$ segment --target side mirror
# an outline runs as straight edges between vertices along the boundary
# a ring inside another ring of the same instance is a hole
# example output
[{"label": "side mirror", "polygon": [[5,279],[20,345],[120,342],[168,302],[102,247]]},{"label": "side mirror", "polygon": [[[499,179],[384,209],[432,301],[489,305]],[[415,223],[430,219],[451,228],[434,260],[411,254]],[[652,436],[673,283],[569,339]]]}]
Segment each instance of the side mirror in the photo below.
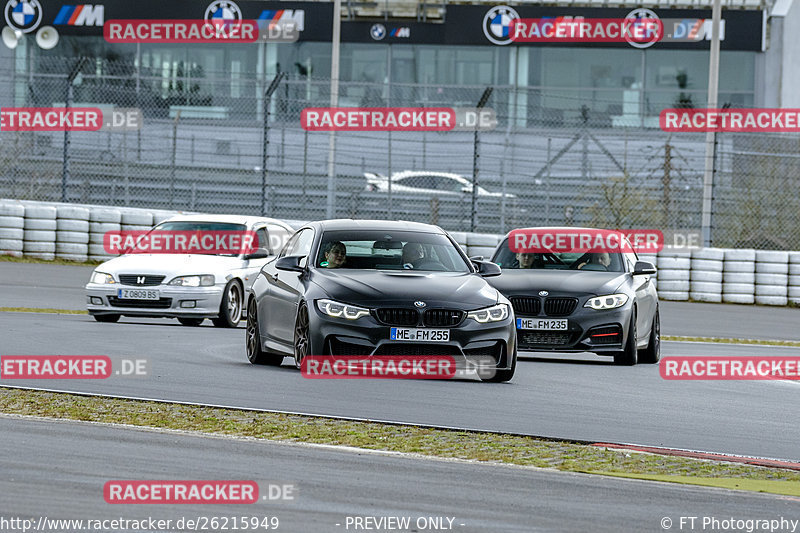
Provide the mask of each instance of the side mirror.
[{"label": "side mirror", "polygon": [[500,266],[495,263],[488,261],[479,260],[477,261],[473,261],[478,270],[478,274],[484,277],[488,277],[497,276],[502,273]]},{"label": "side mirror", "polygon": [[275,268],[279,270],[287,271],[300,272],[304,272],[305,268],[301,265],[301,261],[305,258],[302,256],[287,256],[277,260],[275,264]]},{"label": "side mirror", "polygon": [[634,267],[633,275],[651,275],[656,274],[657,270],[655,266],[651,263],[646,261],[637,261]]},{"label": "side mirror", "polygon": [[253,259],[261,259],[269,257],[269,252],[265,249],[258,249],[253,252],[244,256],[244,259],[248,260]]}]

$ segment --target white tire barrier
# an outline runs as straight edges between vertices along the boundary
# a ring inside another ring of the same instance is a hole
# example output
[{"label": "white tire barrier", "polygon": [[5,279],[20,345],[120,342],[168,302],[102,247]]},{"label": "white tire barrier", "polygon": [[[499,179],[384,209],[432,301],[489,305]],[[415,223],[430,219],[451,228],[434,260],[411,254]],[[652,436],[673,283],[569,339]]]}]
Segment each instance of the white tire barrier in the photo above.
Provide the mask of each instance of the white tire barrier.
[{"label": "white tire barrier", "polygon": [[756,294],[755,299],[756,304],[764,305],[779,306],[784,306],[788,305],[788,297],[784,296],[768,296],[760,295]]},{"label": "white tire barrier", "polygon": [[[59,205],[58,212],[56,242],[56,255],[59,259],[88,261],[89,221],[91,214],[89,209],[78,206],[66,205]],[[63,244],[68,244],[76,246],[59,247]]]},{"label": "white tire barrier", "polygon": [[765,305],[788,305],[788,270],[789,252],[783,251],[769,251],[757,250],[755,266],[755,303]]},{"label": "white tire barrier", "polygon": [[49,260],[55,259],[55,249],[57,220],[57,211],[55,206],[34,204],[25,204],[24,238],[23,243],[23,254],[28,257]]},{"label": "white tire barrier", "polygon": [[664,291],[675,292],[685,292],[688,294],[690,287],[690,281],[666,280],[659,280],[659,289]]},{"label": "white tire barrier", "polygon": [[0,216],[24,217],[25,213],[25,206],[19,203],[12,201],[0,201]]},{"label": "white tire barrier", "polygon": [[83,262],[88,261],[88,244],[66,243],[62,243],[56,242],[56,256],[61,259],[72,261]]},{"label": "white tire barrier", "polygon": [[483,256],[485,260],[490,260],[494,252],[495,248],[490,246],[467,246],[469,257],[479,256]]},{"label": "white tire barrier", "polygon": [[691,300],[702,302],[717,303],[722,301],[722,279],[724,251],[718,248],[704,248],[691,251],[690,291],[689,296]]},{"label": "white tire barrier", "polygon": [[0,215],[0,228],[9,228],[24,229],[24,216],[4,216]]},{"label": "white tire barrier", "polygon": [[752,295],[755,294],[755,283],[732,283],[724,282],[722,285],[723,294],[748,294]]},{"label": "white tire barrier", "polygon": [[690,270],[678,270],[658,269],[658,277],[659,281],[689,281],[691,273]]},{"label": "white tire barrier", "polygon": [[467,236],[467,241],[466,243],[468,247],[490,247],[494,248],[498,243],[498,236],[491,234],[482,234],[469,233]]},{"label": "white tire barrier", "polygon": [[756,254],[755,250],[747,249],[724,249],[724,261],[735,261],[754,262],[756,259]]},{"label": "white tire barrier", "polygon": [[696,282],[714,283],[718,284],[722,283],[723,279],[723,273],[721,270],[716,272],[712,271],[697,270],[691,270],[691,281],[693,285]]},{"label": "white tire barrier", "polygon": [[54,231],[57,229],[57,219],[41,219],[25,217],[24,226],[26,230],[31,230]]},{"label": "white tire barrier", "polygon": [[725,255],[725,251],[724,249],[709,247],[711,248],[703,248],[692,250],[691,255],[692,260],[700,260],[723,261]]},{"label": "white tire barrier", "polygon": [[659,288],[658,294],[660,299],[666,300],[677,301],[687,301],[689,298],[689,291],[667,291]]},{"label": "white tire barrier", "polygon": [[789,262],[788,269],[789,275],[787,293],[789,303],[793,305],[800,305],[800,252],[789,252]]},{"label": "white tire barrier", "polygon": [[734,283],[755,284],[755,272],[729,272],[725,271],[723,274],[723,284],[728,283]]},{"label": "white tire barrier", "polygon": [[789,266],[788,273],[791,275],[800,275],[800,263],[790,263]]},{"label": "white tire barrier", "polygon": [[694,291],[690,291],[689,296],[691,300],[699,302],[712,303],[718,303],[722,302],[722,296],[721,292],[701,292],[692,290]]},{"label": "white tire barrier", "polygon": [[120,222],[122,226],[143,226],[149,229],[153,226],[153,220],[154,218],[152,213],[147,211],[135,211],[121,211],[121,218]]},{"label": "white tire barrier", "polygon": [[730,272],[749,273],[755,273],[755,263],[747,261],[729,261],[725,260],[723,266],[723,272],[726,273]]},{"label": "white tire barrier", "polygon": [[681,257],[659,256],[658,263],[662,270],[683,270],[690,271],[691,259],[688,257]]},{"label": "white tire barrier", "polygon": [[745,304],[755,304],[755,297],[753,293],[748,294],[738,293],[727,293],[727,294],[723,292],[722,297],[722,301],[726,303]]},{"label": "white tire barrier", "polygon": [[789,268],[789,263],[775,263],[755,262],[756,268],[756,273],[777,274],[788,274]]},{"label": "white tire barrier", "polygon": [[25,204],[25,215],[26,221],[32,219],[38,219],[55,220],[57,215],[57,211],[55,206],[48,205],[34,204]]},{"label": "white tire barrier", "polygon": [[755,273],[755,283],[758,285],[764,285],[786,287],[788,284],[788,275],[786,274]]},{"label": "white tire barrier", "polygon": [[116,209],[102,208],[92,208],[90,216],[89,241],[90,245],[93,244],[100,245],[100,248],[95,247],[91,248],[96,252],[100,251],[103,253],[90,253],[87,246],[87,252],[91,260],[104,261],[116,256],[106,253],[103,247],[104,239],[105,234],[110,231],[121,231],[122,212]]},{"label": "white tire barrier", "polygon": [[22,240],[24,235],[24,230],[20,228],[16,228],[0,227],[0,239],[7,240]]},{"label": "white tire barrier", "polygon": [[[4,201],[0,201],[0,230],[9,229],[24,230],[24,219],[25,207],[21,204],[14,202]],[[11,238],[6,238],[0,237],[0,255],[9,255],[15,257],[22,257],[23,253],[23,237]]]}]

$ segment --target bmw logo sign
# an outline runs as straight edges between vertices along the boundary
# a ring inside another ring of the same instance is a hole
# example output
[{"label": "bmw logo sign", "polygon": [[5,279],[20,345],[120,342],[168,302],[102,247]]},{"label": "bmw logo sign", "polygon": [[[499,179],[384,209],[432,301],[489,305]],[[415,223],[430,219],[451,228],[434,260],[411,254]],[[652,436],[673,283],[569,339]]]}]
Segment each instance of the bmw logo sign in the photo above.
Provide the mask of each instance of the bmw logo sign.
[{"label": "bmw logo sign", "polygon": [[[643,19],[653,19],[658,21],[659,17],[651,10],[644,8],[639,8],[632,11],[625,16],[625,20],[629,20],[632,19],[638,22]],[[626,34],[625,39],[631,46],[642,49],[649,47],[659,40],[659,36],[655,33],[649,41],[635,40],[630,36]]]},{"label": "bmw logo sign", "polygon": [[416,301],[415,300],[414,305],[419,308],[423,308],[426,307],[426,303],[422,301]]},{"label": "bmw logo sign", "polygon": [[225,22],[237,22],[242,20],[242,14],[240,9],[233,1],[227,0],[214,0],[206,9],[204,17],[206,21]]},{"label": "bmw logo sign", "polygon": [[382,24],[376,23],[370,29],[370,34],[373,39],[378,41],[383,39],[386,35],[386,28]]},{"label": "bmw logo sign", "polygon": [[542,290],[538,292],[538,295],[544,297],[549,295],[549,292],[545,290]]},{"label": "bmw logo sign", "polygon": [[497,45],[506,45],[511,43],[511,24],[513,20],[520,18],[518,14],[513,8],[506,6],[497,6],[490,9],[486,14],[483,21],[483,31],[488,40]]},{"label": "bmw logo sign", "polygon": [[6,3],[5,10],[5,20],[10,28],[26,33],[32,32],[39,26],[42,16],[42,8],[38,0],[10,0]]}]

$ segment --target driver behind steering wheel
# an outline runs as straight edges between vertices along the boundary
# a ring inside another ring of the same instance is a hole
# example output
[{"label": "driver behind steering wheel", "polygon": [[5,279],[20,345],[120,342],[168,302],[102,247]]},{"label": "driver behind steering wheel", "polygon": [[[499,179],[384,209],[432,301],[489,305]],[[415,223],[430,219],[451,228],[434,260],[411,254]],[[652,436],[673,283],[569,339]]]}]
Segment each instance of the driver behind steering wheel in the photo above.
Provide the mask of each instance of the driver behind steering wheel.
[{"label": "driver behind steering wheel", "polygon": [[423,246],[419,243],[409,242],[404,247],[402,253],[401,262],[404,269],[411,269],[418,268],[418,266],[424,262],[425,254]]}]

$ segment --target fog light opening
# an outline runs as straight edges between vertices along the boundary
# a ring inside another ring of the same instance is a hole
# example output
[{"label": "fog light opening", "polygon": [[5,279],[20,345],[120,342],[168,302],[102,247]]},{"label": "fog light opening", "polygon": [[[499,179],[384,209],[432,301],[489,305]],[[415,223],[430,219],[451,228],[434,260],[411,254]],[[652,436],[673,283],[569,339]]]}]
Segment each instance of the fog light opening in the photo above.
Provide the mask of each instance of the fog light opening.
[{"label": "fog light opening", "polygon": [[180,307],[183,308],[195,308],[196,306],[196,301],[192,300],[185,300],[180,302]]},{"label": "fog light opening", "polygon": [[98,297],[91,297],[91,303],[94,305],[103,305],[103,301],[102,298]]}]

